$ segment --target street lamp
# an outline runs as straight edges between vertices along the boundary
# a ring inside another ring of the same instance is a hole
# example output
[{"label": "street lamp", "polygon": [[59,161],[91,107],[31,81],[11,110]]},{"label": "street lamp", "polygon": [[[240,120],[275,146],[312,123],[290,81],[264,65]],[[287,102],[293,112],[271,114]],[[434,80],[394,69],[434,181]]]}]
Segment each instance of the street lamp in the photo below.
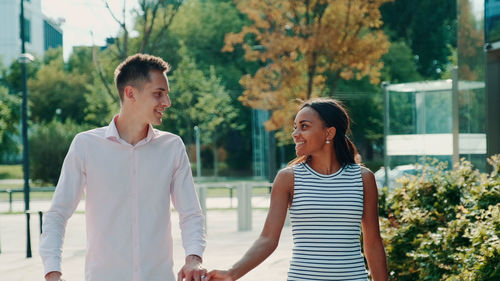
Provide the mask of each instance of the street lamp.
[{"label": "street lamp", "polygon": [[30,54],[26,53],[25,42],[25,31],[24,8],[24,0],[20,0],[21,7],[20,16],[21,42],[21,55],[19,56],[18,61],[21,65],[22,71],[22,132],[23,154],[23,163],[24,185],[24,191],[25,209],[27,226],[27,252],[26,257],[31,259],[32,255],[31,248],[30,228],[29,199],[30,194],[29,177],[29,168],[28,133],[27,126],[28,128],[27,119],[27,95],[28,97],[27,88],[26,64],[32,62],[35,58]]},{"label": "street lamp", "polygon": [[389,93],[387,88],[389,87],[390,83],[386,81],[385,81],[383,82],[382,83],[383,92],[384,112],[384,119],[383,117],[384,125],[384,175],[385,185],[389,187],[389,178],[390,164],[388,152],[388,142],[387,140],[389,132]]}]

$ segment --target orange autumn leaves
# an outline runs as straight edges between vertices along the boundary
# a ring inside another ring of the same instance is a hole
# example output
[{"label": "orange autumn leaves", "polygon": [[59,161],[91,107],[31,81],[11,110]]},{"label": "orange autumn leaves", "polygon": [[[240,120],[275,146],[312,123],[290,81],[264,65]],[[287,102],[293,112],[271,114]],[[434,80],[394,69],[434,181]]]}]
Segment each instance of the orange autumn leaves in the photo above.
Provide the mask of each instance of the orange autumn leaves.
[{"label": "orange autumn leaves", "polygon": [[235,0],[239,10],[246,15],[252,24],[243,28],[240,33],[230,33],[226,35],[223,51],[232,52],[235,45],[241,45],[245,52],[245,59],[251,61],[261,61],[261,66],[254,75],[247,74],[241,78],[240,82],[245,88],[243,95],[239,98],[242,103],[253,108],[270,110],[274,113],[266,124],[268,130],[290,129],[293,115],[296,111],[297,101],[319,96],[334,96],[336,83],[341,78],[346,80],[369,77],[371,83],[378,84],[382,65],[381,56],[387,52],[390,44],[384,33],[379,29],[382,25],[380,10],[380,5],[391,0],[329,0],[307,1],[263,0]]}]

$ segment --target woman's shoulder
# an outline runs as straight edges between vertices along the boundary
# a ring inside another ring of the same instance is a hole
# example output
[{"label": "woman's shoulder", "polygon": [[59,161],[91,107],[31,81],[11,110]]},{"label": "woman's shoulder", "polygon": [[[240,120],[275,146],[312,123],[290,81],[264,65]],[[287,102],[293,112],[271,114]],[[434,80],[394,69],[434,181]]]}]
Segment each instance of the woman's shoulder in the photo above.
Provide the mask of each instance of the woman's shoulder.
[{"label": "woman's shoulder", "polygon": [[280,178],[284,179],[285,178],[290,178],[290,176],[293,180],[294,172],[294,166],[289,166],[280,170],[277,174],[276,179]]},{"label": "woman's shoulder", "polygon": [[377,189],[376,184],[374,173],[368,168],[361,165],[361,175],[364,185],[365,188]]},{"label": "woman's shoulder", "polygon": [[289,166],[280,170],[277,174],[274,181],[274,185],[281,186],[288,186],[292,185],[293,187],[294,179],[294,175],[293,166]]},{"label": "woman's shoulder", "polygon": [[359,165],[361,170],[362,177],[374,177],[374,173],[368,168],[362,165]]}]

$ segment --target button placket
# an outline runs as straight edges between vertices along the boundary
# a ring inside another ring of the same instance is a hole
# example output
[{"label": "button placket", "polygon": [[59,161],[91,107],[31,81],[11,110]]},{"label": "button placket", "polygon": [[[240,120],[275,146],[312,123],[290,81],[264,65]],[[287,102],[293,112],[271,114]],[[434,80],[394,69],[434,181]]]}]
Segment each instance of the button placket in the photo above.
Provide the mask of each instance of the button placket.
[{"label": "button placket", "polygon": [[133,281],[140,281],[140,255],[139,238],[138,201],[138,183],[136,169],[137,169],[136,160],[136,151],[135,147],[131,147],[131,161],[130,165],[131,171],[131,185],[132,225],[132,246],[133,258],[132,256],[133,264]]}]

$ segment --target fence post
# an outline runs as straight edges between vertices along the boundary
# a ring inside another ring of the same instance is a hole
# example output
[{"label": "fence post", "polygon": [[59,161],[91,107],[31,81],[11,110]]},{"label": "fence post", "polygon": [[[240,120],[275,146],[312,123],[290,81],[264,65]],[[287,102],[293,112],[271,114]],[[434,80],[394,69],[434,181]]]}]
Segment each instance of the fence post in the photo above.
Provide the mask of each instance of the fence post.
[{"label": "fence post", "polygon": [[9,212],[12,212],[12,191],[13,190],[9,189],[7,191],[9,195]]},{"label": "fence post", "polygon": [[31,258],[32,256],[31,241],[30,224],[30,211],[28,210],[26,210],[26,216],[27,224],[26,222],[27,229],[26,227],[27,241],[26,256],[27,258]]},{"label": "fence post", "polygon": [[42,211],[38,211],[39,217],[40,234],[40,235],[42,234],[43,218],[43,213]]},{"label": "fence post", "polygon": [[251,202],[252,198],[252,186],[246,182],[242,182],[237,188],[238,208],[238,231],[250,231],[252,228],[252,206]]},{"label": "fence post", "polygon": [[207,187],[203,185],[197,185],[198,199],[199,197],[200,207],[201,207],[204,218],[204,226],[206,231],[207,223],[206,224],[207,219],[206,217],[207,215],[207,208],[206,204],[207,196]]}]

